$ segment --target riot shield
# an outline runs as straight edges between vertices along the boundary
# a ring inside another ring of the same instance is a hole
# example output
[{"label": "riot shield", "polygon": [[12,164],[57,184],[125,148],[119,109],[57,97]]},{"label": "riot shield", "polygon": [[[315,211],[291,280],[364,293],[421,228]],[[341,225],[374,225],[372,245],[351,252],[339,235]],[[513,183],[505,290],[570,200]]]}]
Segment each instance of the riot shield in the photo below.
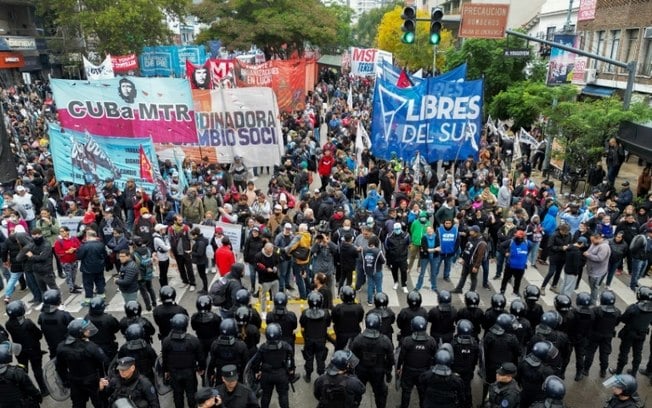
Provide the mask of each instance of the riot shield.
[{"label": "riot shield", "polygon": [[51,396],[55,401],[60,402],[66,401],[70,396],[70,389],[64,386],[62,381],[56,370],[56,357],[45,364],[43,368],[43,375],[46,386]]},{"label": "riot shield", "polygon": [[154,384],[158,394],[162,396],[167,394],[173,390],[165,379],[162,364],[162,355],[159,355],[156,360],[154,370],[155,380],[155,384]]},{"label": "riot shield", "polygon": [[395,366],[394,378],[395,386],[395,390],[397,390],[398,391],[401,387],[401,377],[399,373],[398,372],[398,361],[401,349],[400,345],[395,350],[394,354]]},{"label": "riot shield", "polygon": [[249,360],[249,361],[245,367],[243,375],[243,379],[245,384],[254,392],[257,398],[259,398],[262,392],[260,385],[260,380],[256,378],[256,373],[252,366],[253,358]]}]

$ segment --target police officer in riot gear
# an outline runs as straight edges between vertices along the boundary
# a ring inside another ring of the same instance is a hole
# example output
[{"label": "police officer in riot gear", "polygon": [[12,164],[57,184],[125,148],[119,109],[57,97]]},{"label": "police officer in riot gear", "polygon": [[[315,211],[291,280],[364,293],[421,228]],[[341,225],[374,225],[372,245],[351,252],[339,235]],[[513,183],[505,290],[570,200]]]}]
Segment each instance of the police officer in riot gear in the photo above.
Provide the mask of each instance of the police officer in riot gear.
[{"label": "police officer in riot gear", "polygon": [[423,408],[455,408],[468,406],[465,397],[464,385],[462,380],[457,374],[452,371],[451,366],[453,362],[453,355],[449,348],[442,347],[435,353],[434,360],[434,365],[428,370],[420,375],[419,382],[424,389],[424,393]]},{"label": "police officer in riot gear", "polygon": [[584,376],[588,376],[587,362],[589,346],[595,319],[594,311],[591,307],[591,295],[586,292],[580,292],[576,298],[576,308],[574,312],[574,323],[571,332],[574,338],[573,341],[575,349],[576,363],[576,372],[575,381],[580,381]]},{"label": "police officer in riot gear", "polygon": [[[593,362],[595,353],[599,348],[600,378],[605,378],[609,362],[609,357],[612,351],[612,340],[616,333],[616,327],[619,323],[621,312],[615,305],[616,297],[614,292],[607,290],[600,294],[600,305],[592,307],[595,318],[589,339],[589,343],[585,362],[584,371],[588,373]],[[649,368],[652,368],[652,364],[648,364]]]},{"label": "police officer in riot gear", "polygon": [[381,324],[381,318],[376,314],[368,314],[365,319],[365,330],[353,339],[350,345],[350,349],[356,356],[360,356],[360,362],[356,369],[356,374],[363,384],[371,383],[377,408],[385,408],[387,400],[387,387],[385,380],[389,383],[392,377],[392,371],[394,364],[393,346],[391,340],[380,332]]},{"label": "police officer in riot gear", "polygon": [[251,359],[255,354],[261,337],[260,333],[260,329],[250,322],[252,317],[251,310],[248,306],[241,306],[234,312],[234,317],[237,324],[239,338],[244,342],[247,347],[247,360]]},{"label": "police officer in riot gear", "polygon": [[528,407],[536,401],[542,401],[546,396],[542,388],[546,378],[554,374],[554,370],[548,365],[544,363],[547,357],[547,350],[543,350],[543,346],[537,348],[538,342],[536,346],[537,353],[542,353],[540,357],[535,354],[534,350],[526,355],[518,364],[518,373],[516,378],[522,390],[521,395],[521,406]]},{"label": "police officer in riot gear", "polygon": [[533,334],[533,329],[530,323],[525,316],[526,316],[527,308],[523,301],[519,299],[514,299],[510,305],[510,313],[516,317],[518,324],[518,326],[514,333],[519,341],[521,345],[522,350],[526,350],[527,345],[529,342]]},{"label": "police officer in riot gear", "polygon": [[345,286],[341,288],[340,297],[343,303],[336,305],[332,311],[332,319],[336,337],[335,344],[335,350],[340,350],[344,349],[351,339],[358,335],[361,331],[360,325],[364,317],[364,311],[362,305],[355,303],[355,290],[349,286]]},{"label": "police officer in riot gear", "polygon": [[233,299],[234,301],[231,310],[233,314],[236,312],[239,307],[246,306],[250,311],[250,316],[249,323],[254,325],[258,329],[260,329],[262,325],[262,319],[260,315],[257,310],[252,307],[251,303],[251,293],[247,289],[241,288],[236,291]]},{"label": "police officer in riot gear", "polygon": [[534,329],[540,322],[544,311],[542,307],[538,302],[540,297],[540,288],[535,285],[527,285],[524,291],[523,295],[526,303],[527,311],[525,316],[528,320]]},{"label": "police officer in riot gear", "polygon": [[124,308],[126,316],[119,321],[120,329],[121,333],[126,337],[126,331],[129,326],[133,324],[139,324],[144,329],[144,340],[151,344],[153,341],[153,336],[155,333],[155,329],[150,320],[142,316],[142,306],[136,301],[130,301],[125,304]]},{"label": "police officer in riot gear", "polygon": [[206,352],[210,349],[213,342],[219,334],[221,319],[219,315],[211,311],[212,307],[212,300],[210,296],[206,295],[202,295],[197,298],[196,303],[197,312],[192,315],[190,320],[192,329],[194,330],[197,337],[202,345],[202,349]]},{"label": "police officer in riot gear", "polygon": [[188,315],[179,313],[170,318],[170,334],[163,339],[161,348],[162,358],[162,367],[165,379],[170,381],[175,407],[184,408],[184,392],[189,407],[193,407],[195,403],[194,398],[198,386],[196,374],[203,375],[205,359],[201,344],[195,336],[186,333],[189,321]]},{"label": "police officer in riot gear", "polygon": [[25,304],[20,300],[15,300],[6,305],[6,312],[9,318],[6,324],[6,329],[11,336],[13,343],[21,346],[21,351],[17,357],[18,363],[24,367],[27,373],[30,364],[31,364],[34,375],[43,396],[50,394],[43,379],[42,356],[40,340],[43,336],[41,331],[35,323],[30,319],[25,317]]},{"label": "police officer in riot gear", "polygon": [[630,347],[633,355],[632,364],[632,368],[629,373],[637,373],[641,360],[642,348],[652,320],[652,289],[642,286],[637,289],[637,303],[629,306],[621,316],[619,321],[625,324],[618,335],[621,340],[616,370],[609,370],[614,374],[621,374],[627,362]]},{"label": "police officer in riot gear", "polygon": [[503,362],[495,373],[495,382],[490,385],[489,390],[489,394],[484,406],[486,408],[516,408],[520,407],[520,390],[516,381],[514,378],[517,373],[517,368],[515,364],[510,362]]},{"label": "police officer in riot gear", "polygon": [[479,307],[480,297],[478,293],[473,291],[467,291],[464,296],[465,307],[464,307],[458,311],[456,318],[458,322],[463,319],[470,321],[473,325],[475,331],[474,336],[478,341],[481,332],[482,324],[484,320],[484,312]]},{"label": "police officer in riot gear", "polygon": [[[563,401],[566,391],[565,385],[562,379],[553,375],[549,375],[544,381],[542,385],[541,390],[545,398],[529,405],[532,408],[567,408]],[[521,406],[525,407],[529,406],[523,403],[523,397],[525,393],[524,389],[521,394]]]},{"label": "police officer in riot gear", "polygon": [[307,300],[309,308],[302,312],[300,319],[301,328],[304,339],[304,347],[302,351],[305,361],[305,371],[304,380],[309,383],[313,369],[315,359],[317,364],[317,371],[318,375],[322,375],[325,370],[325,362],[328,351],[326,347],[327,335],[327,331],[331,321],[331,316],[329,310],[322,308],[323,300],[321,293],[313,291],[309,293]]},{"label": "police officer in riot gear", "polygon": [[65,341],[60,344],[57,349],[56,370],[65,387],[69,387],[73,408],[84,408],[89,398],[95,408],[103,408],[103,401],[99,394],[99,379],[105,376],[109,361],[100,347],[88,339],[98,332],[94,325],[89,321],[78,317],[67,325],[68,335]]},{"label": "police officer in riot gear", "polygon": [[504,313],[496,318],[496,323],[486,332],[483,341],[485,361],[485,382],[483,388],[483,401],[487,394],[491,382],[496,381],[496,370],[502,365],[507,362],[515,364],[517,363],[521,353],[521,349],[520,344],[513,332],[517,326],[516,318],[512,315]]},{"label": "police officer in riot gear", "polygon": [[120,347],[117,354],[118,358],[131,357],[135,359],[138,372],[147,377],[153,383],[155,382],[154,371],[153,369],[157,358],[157,354],[150,344],[145,339],[145,332],[141,325],[134,323],[128,327],[125,333],[126,342]]},{"label": "police officer in riot gear", "polygon": [[560,323],[556,329],[559,330],[567,334],[572,341],[574,340],[571,335],[571,333],[575,316],[572,304],[572,301],[569,296],[561,294],[555,296],[554,301],[554,305],[555,309],[559,314],[562,318]]},{"label": "police officer in riot gear", "polygon": [[408,337],[401,338],[400,348],[400,352],[396,363],[397,373],[400,377],[400,382],[402,390],[401,401],[401,408],[408,408],[413,387],[416,386],[421,405],[424,398],[424,390],[419,381],[420,375],[432,366],[432,357],[437,350],[437,343],[434,338],[426,334],[427,321],[422,316],[415,316],[411,322],[412,328],[412,334]]},{"label": "police officer in riot gear", "polygon": [[243,372],[248,360],[248,352],[247,345],[239,338],[237,324],[234,319],[229,318],[222,321],[220,325],[220,329],[218,337],[211,346],[208,360],[207,373],[208,384],[213,385],[219,384],[219,377],[222,367],[229,365],[235,366],[240,378],[243,378]]},{"label": "police officer in riot gear", "polygon": [[428,321],[430,324],[430,336],[432,336],[438,344],[447,343],[451,343],[455,332],[455,324],[457,311],[452,305],[452,297],[449,291],[445,290],[438,291],[438,305],[431,308],[428,314]]},{"label": "police officer in riot gear", "polygon": [[366,391],[365,385],[359,379],[353,375],[359,360],[350,350],[339,350],[334,353],[330,363],[327,368],[326,373],[317,378],[314,384],[313,394],[318,401],[318,408],[332,408],[351,407],[355,408],[359,407],[362,397]]},{"label": "police officer in riot gear", "polygon": [[381,319],[381,333],[385,335],[392,341],[393,339],[393,325],[396,320],[395,313],[388,307],[389,299],[386,293],[380,292],[382,293],[377,293],[374,297],[374,308],[368,311],[367,313],[375,313],[379,315]]},{"label": "police officer in riot gear", "polygon": [[266,324],[277,323],[282,329],[281,340],[282,340],[291,345],[294,351],[295,341],[295,333],[294,333],[298,326],[298,321],[295,313],[287,308],[288,299],[285,292],[279,291],[273,298],[274,306],[273,311],[266,316]]},{"label": "police officer in riot gear", "polygon": [[452,341],[453,352],[454,359],[451,367],[453,371],[458,374],[463,382],[466,405],[462,408],[468,408],[472,407],[472,403],[471,382],[474,376],[474,370],[478,363],[480,354],[480,346],[475,337],[473,324],[468,320],[464,319],[457,322],[457,331]]},{"label": "police officer in riot gear", "polygon": [[22,367],[11,365],[14,354],[19,354],[18,350],[21,346],[15,345],[8,341],[4,341],[0,343],[0,395],[2,407],[22,407],[25,401],[30,400],[36,405],[40,404],[42,400],[41,393],[34,385],[28,374]]},{"label": "police officer in riot gear", "polygon": [[103,296],[97,296],[91,299],[88,313],[84,318],[91,322],[97,329],[97,333],[93,335],[90,339],[102,349],[109,360],[113,360],[118,350],[118,345],[116,341],[116,334],[120,329],[118,320],[111,314],[105,313],[106,304]]},{"label": "police officer in riot gear", "polygon": [[397,326],[400,331],[397,338],[399,344],[403,337],[408,337],[412,334],[411,325],[412,319],[417,316],[420,316],[427,320],[428,316],[428,312],[421,306],[422,300],[421,294],[415,290],[411,290],[407,296],[407,301],[408,307],[401,310],[397,317]]},{"label": "police officer in riot gear", "polygon": [[292,347],[281,339],[282,333],[281,327],[277,324],[273,323],[266,327],[266,342],[262,344],[253,358],[251,364],[253,370],[257,373],[255,377],[260,378],[262,391],[261,408],[268,408],[270,403],[273,390],[276,389],[278,395],[280,408],[289,408],[289,399],[288,394],[290,381],[294,382],[295,368],[294,353]]},{"label": "police officer in riot gear", "polygon": [[554,370],[556,375],[563,379],[565,378],[565,370],[570,359],[570,355],[572,348],[570,341],[566,333],[557,330],[561,320],[561,316],[555,311],[547,311],[542,315],[541,322],[536,328],[533,336],[528,346],[532,348],[536,343],[544,341],[550,341],[555,347],[558,352],[555,358],[550,363]]},{"label": "police officer in riot gear", "polygon": [[108,403],[115,407],[122,398],[137,407],[142,408],[159,408],[159,403],[158,396],[152,382],[138,371],[136,361],[133,357],[122,357],[117,362],[117,368],[118,374],[113,376],[108,380],[104,378],[100,380],[100,390],[104,392],[108,397]]},{"label": "police officer in riot gear", "polygon": [[56,357],[56,351],[59,344],[67,338],[67,326],[74,318],[69,312],[59,309],[61,303],[61,292],[57,289],[49,289],[43,295],[43,305],[37,321],[42,331],[48,346],[50,358]]},{"label": "police officer in riot gear", "polygon": [[485,332],[489,331],[489,330],[495,323],[499,315],[505,313],[506,301],[505,296],[501,293],[496,293],[491,296],[491,307],[485,310],[483,318],[482,327]]},{"label": "police officer in riot gear", "polygon": [[161,341],[167,337],[171,330],[171,318],[178,314],[189,315],[186,309],[176,303],[176,290],[170,286],[162,286],[159,292],[161,303],[154,308],[153,313],[153,317],[156,324],[158,326],[159,332],[158,336]]},{"label": "police officer in riot gear", "polygon": [[632,375],[626,374],[616,375],[607,381],[611,385],[613,396],[605,403],[604,408],[643,408],[646,404],[641,399],[637,392],[637,384],[636,380]]}]

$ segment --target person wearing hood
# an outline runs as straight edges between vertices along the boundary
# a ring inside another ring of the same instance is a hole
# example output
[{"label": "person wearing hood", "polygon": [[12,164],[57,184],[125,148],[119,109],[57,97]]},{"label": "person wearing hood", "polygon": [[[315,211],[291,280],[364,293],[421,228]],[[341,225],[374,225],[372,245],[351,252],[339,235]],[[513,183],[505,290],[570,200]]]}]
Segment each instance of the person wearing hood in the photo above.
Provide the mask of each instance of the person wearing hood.
[{"label": "person wearing hood", "polygon": [[157,222],[150,212],[147,207],[141,207],[139,211],[140,215],[135,221],[131,233],[135,236],[140,236],[146,246],[151,250],[154,248],[153,243],[153,238],[154,228]]},{"label": "person wearing hood", "polygon": [[[408,293],[407,284],[408,258],[408,254],[410,246],[410,235],[403,231],[401,223],[395,223],[393,227],[393,232],[387,235],[384,244],[386,255],[392,274],[394,282],[394,289],[396,290],[400,284],[404,293]],[[425,267],[421,267],[420,282],[422,282]],[[422,243],[420,239],[417,250],[420,250]],[[431,236],[435,236],[430,227]],[[432,269],[431,271],[431,279],[432,277]]]},{"label": "person wearing hood", "polygon": [[547,198],[545,204],[545,214],[542,220],[541,225],[543,232],[542,240],[540,245],[542,249],[540,259],[540,263],[547,264],[547,260],[550,249],[549,240],[557,228],[557,220],[556,218],[559,210],[552,198]]},{"label": "person wearing hood", "polygon": [[377,190],[374,185],[369,185],[369,190],[367,196],[363,201],[361,205],[361,208],[367,211],[372,212],[377,208],[378,203],[382,197],[379,194]]},{"label": "person wearing hood", "polygon": [[453,220],[456,214],[455,203],[455,196],[448,196],[445,201],[441,206],[435,213],[435,220],[437,225],[443,225],[445,220]]},{"label": "person wearing hood", "polygon": [[[19,262],[17,259],[22,247],[30,244],[31,239],[22,225],[16,225],[13,229],[9,229],[9,238],[5,241],[4,245],[0,246],[0,254],[5,265],[9,264],[10,272],[10,277],[5,290],[5,304],[10,302],[16,286],[25,271],[23,262]],[[35,300],[40,300],[41,293],[36,283],[29,279],[27,284],[33,294]],[[26,283],[24,281],[22,285]]]},{"label": "person wearing hood", "polygon": [[509,178],[502,178],[502,186],[499,188],[497,196],[497,207],[501,208],[504,216],[506,216],[508,211],[511,206],[513,187],[511,186],[511,182]]},{"label": "person wearing hood", "polygon": [[204,237],[199,227],[195,227],[191,230],[190,234],[193,244],[191,248],[191,262],[196,265],[197,272],[202,283],[202,288],[199,292],[199,294],[206,294],[208,291],[208,283],[206,271],[208,263],[207,252],[207,248],[209,244],[208,239]]},{"label": "person wearing hood", "polygon": [[55,280],[53,266],[53,254],[52,247],[49,242],[43,237],[40,229],[34,228],[31,232],[32,244],[22,248],[16,259],[20,262],[26,262],[31,266],[31,270],[42,295],[47,289],[58,289]]}]

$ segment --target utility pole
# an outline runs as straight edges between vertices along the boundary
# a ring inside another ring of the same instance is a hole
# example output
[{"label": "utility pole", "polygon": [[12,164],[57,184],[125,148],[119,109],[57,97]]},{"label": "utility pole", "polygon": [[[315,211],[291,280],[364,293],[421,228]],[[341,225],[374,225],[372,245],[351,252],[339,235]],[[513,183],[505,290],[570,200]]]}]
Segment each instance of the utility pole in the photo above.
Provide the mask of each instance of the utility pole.
[{"label": "utility pole", "polygon": [[574,29],[570,28],[572,27],[571,20],[572,15],[572,11],[574,0],[569,0],[569,6],[567,12],[566,21],[564,25],[563,30],[565,33],[573,33]]}]

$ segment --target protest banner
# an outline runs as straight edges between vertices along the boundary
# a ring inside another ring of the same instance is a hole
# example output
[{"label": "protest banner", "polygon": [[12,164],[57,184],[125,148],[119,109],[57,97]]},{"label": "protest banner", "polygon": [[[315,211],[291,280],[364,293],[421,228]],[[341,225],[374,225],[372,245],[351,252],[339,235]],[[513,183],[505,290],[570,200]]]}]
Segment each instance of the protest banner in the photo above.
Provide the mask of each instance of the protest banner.
[{"label": "protest banner", "polygon": [[[547,83],[549,85],[558,85],[572,83],[576,54],[553,47],[551,50],[550,58],[548,66]],[[554,42],[573,47],[577,46],[578,36],[574,34],[556,34],[554,37]]]},{"label": "protest banner", "polygon": [[158,165],[153,144],[150,138],[115,137],[103,137],[65,129],[54,123],[48,123],[48,131],[54,169],[57,180],[79,184],[84,184],[88,178],[92,179],[94,184],[99,184],[108,177],[113,178],[118,189],[124,189],[127,179],[132,178],[138,180],[138,186],[151,193],[157,186],[152,177],[149,182],[141,178],[142,170],[141,150],[146,156],[151,166],[151,174],[159,174]]},{"label": "protest banner", "polygon": [[291,111],[305,109],[305,85],[306,71],[305,61],[302,59],[286,60],[273,60],[260,64],[255,65],[242,63],[241,61],[236,59],[235,68],[236,76],[235,74],[236,82],[238,87],[271,87],[277,96],[279,109],[282,111]]},{"label": "protest banner", "polygon": [[240,244],[242,239],[242,226],[239,224],[233,224],[220,222],[216,222],[216,226],[212,226],[196,225],[202,232],[203,236],[207,238],[209,242],[213,239],[214,233],[216,227],[222,227],[224,236],[228,237],[230,239],[234,253],[238,254],[241,250]]},{"label": "protest banner", "polygon": [[218,162],[227,163],[232,161],[234,155],[241,156],[248,167],[257,166],[271,166],[279,163],[283,150],[283,142],[281,125],[279,119],[279,112],[274,93],[270,88],[258,87],[252,88],[220,89],[209,91],[193,91],[197,121],[197,127],[199,143],[201,147],[215,147]]},{"label": "protest banner", "polygon": [[84,69],[87,80],[96,80],[109,79],[114,78],[114,73],[112,61],[110,55],[107,55],[105,59],[101,64],[97,65],[91,63],[84,55],[83,60]]},{"label": "protest banner", "polygon": [[73,80],[51,79],[51,86],[60,122],[64,128],[100,136],[149,137],[156,143],[197,144],[197,136],[191,91],[187,79],[123,77],[90,82]]},{"label": "protest banner", "polygon": [[176,46],[154,46],[152,47],[144,47],[139,57],[141,74],[145,77],[170,77],[175,75],[175,72],[179,70],[179,59]]},{"label": "protest banner", "polygon": [[406,88],[400,88],[385,81],[378,81],[375,85],[371,136],[372,153],[379,158],[388,159],[395,153],[400,159],[411,160],[418,151],[428,162],[453,160],[478,155],[480,134],[482,129],[483,87],[483,80],[459,82],[441,81],[429,78],[418,85]]},{"label": "protest banner", "polygon": [[75,236],[79,225],[83,218],[83,216],[59,216],[57,219],[61,227],[68,227],[71,232],[71,236]]},{"label": "protest banner", "polygon": [[120,73],[138,70],[138,59],[135,53],[121,56],[111,56],[114,74],[116,72]]}]

